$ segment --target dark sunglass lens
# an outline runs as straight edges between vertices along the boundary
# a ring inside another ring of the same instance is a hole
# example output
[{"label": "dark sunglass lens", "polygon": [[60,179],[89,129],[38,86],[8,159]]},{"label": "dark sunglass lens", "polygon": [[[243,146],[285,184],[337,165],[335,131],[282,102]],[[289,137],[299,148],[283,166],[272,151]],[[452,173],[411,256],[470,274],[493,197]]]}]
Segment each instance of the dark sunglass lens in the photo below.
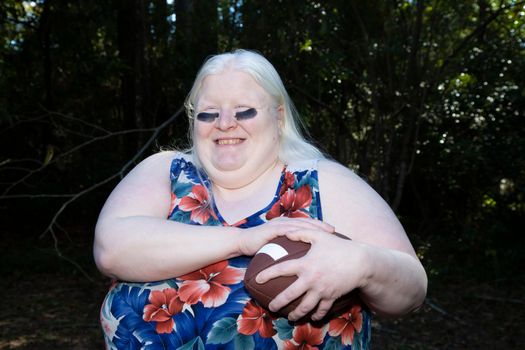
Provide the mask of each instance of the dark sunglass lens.
[{"label": "dark sunglass lens", "polygon": [[198,113],[196,117],[198,121],[205,122],[211,123],[209,122],[214,122],[217,117],[218,119],[219,113],[214,113],[200,112],[202,113]]},{"label": "dark sunglass lens", "polygon": [[256,116],[257,114],[257,110],[254,108],[250,108],[244,111],[238,112],[235,114],[235,118],[238,120],[243,120],[250,119]]}]

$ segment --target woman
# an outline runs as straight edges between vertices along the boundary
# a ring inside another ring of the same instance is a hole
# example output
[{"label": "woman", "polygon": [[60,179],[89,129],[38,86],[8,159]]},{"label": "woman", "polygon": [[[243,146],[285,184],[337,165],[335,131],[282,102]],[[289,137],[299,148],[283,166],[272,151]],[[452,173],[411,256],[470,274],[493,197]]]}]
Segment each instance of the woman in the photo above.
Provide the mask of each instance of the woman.
[{"label": "woman", "polygon": [[[317,149],[305,141],[297,130],[294,108],[275,69],[263,56],[252,52],[240,50],[212,57],[203,65],[188,96],[186,105],[191,127],[192,149],[187,153],[162,152],[145,159],[122,180],[107,200],[97,224],[94,248],[96,262],[102,272],[118,281],[108,294],[100,311],[107,348],[259,349],[337,348],[369,348],[371,313],[393,316],[402,315],[418,307],[426,294],[426,275],[402,227],[386,203],[364,182],[345,167],[325,159]],[[279,264],[260,273],[256,280],[261,283],[281,275],[298,275],[298,280],[276,297],[266,311],[250,298],[243,286],[242,277],[251,257],[270,240],[280,235],[311,243],[312,247],[305,257]],[[348,311],[331,319],[324,318],[334,300],[354,289],[358,290],[363,303],[348,306]],[[304,294],[301,304],[285,319],[272,313]],[[331,234],[336,230],[352,239],[343,240]],[[311,322],[294,322],[311,312]]]}]

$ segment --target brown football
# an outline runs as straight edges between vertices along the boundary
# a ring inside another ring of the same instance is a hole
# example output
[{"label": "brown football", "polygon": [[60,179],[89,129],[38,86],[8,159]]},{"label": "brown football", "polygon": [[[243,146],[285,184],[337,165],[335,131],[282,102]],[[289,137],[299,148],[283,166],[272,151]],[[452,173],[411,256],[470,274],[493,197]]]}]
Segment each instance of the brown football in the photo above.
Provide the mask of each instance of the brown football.
[{"label": "brown football", "polygon": [[[257,274],[265,269],[281,262],[302,257],[307,253],[310,248],[310,244],[298,241],[293,241],[284,236],[280,236],[270,241],[257,252],[247,268],[244,280],[245,287],[249,293],[262,307],[267,308],[270,302],[281,292],[294,282],[298,276],[281,276],[261,284],[255,281]],[[350,306],[359,302],[359,299],[356,292],[352,291],[336,300],[325,318],[338,315],[346,311]],[[299,297],[281,309],[276,312],[285,317],[298,306],[303,297]],[[335,233],[339,238],[350,239],[346,236]],[[310,314],[304,317],[309,318]]]}]

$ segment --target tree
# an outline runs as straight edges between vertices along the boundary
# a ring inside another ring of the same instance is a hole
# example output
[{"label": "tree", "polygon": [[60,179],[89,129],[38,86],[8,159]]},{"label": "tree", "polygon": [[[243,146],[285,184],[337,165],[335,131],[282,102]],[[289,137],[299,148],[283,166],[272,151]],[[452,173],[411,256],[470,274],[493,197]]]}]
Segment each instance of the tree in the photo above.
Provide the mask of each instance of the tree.
[{"label": "tree", "polygon": [[[103,4],[65,0],[7,1],[0,3],[1,36],[0,85],[6,93],[0,95],[0,131],[3,153],[0,163],[4,202],[20,200],[13,208],[24,204],[21,198],[39,195],[38,210],[47,221],[67,201],[90,186],[121,177],[135,161],[156,149],[150,142],[153,134],[161,146],[174,143],[183,148],[188,122],[183,117],[168,125],[163,124],[181,107],[198,69],[207,55],[240,47],[261,51],[277,67],[314,140],[330,154],[368,180],[398,213],[415,240],[423,246],[435,242],[452,251],[467,252],[471,264],[479,263],[477,256],[490,256],[492,262],[505,256],[523,257],[521,245],[500,244],[498,238],[513,234],[513,226],[522,224],[524,201],[523,115],[525,95],[523,88],[525,3],[513,0],[464,2],[445,0],[408,0],[356,2],[340,0],[327,2],[234,0],[206,1],[110,1]],[[109,188],[82,202],[85,211],[95,215]],[[64,196],[42,198],[42,193]]]}]

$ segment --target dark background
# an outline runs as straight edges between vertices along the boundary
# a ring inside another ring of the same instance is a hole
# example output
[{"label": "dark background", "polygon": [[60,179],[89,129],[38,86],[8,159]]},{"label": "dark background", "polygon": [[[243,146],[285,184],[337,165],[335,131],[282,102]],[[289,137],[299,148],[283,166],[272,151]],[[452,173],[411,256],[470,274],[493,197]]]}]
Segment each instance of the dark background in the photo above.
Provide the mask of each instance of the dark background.
[{"label": "dark background", "polygon": [[243,48],[259,50],[277,67],[314,140],[323,150],[364,177],[391,205],[403,223],[426,269],[430,280],[427,301],[419,313],[397,320],[374,320],[373,343],[375,349],[519,348],[525,339],[522,315],[525,287],[524,263],[525,159],[525,2],[508,0],[302,1],[211,0],[203,1],[130,0],[86,1],[56,0],[23,1],[3,0],[0,4],[0,266],[2,275],[0,325],[0,349],[102,349],[102,334],[98,327],[98,311],[109,282],[94,267],[91,249],[95,222],[105,198],[123,175],[140,160],[163,147],[186,146],[187,121],[180,109],[198,68],[209,54]]}]

